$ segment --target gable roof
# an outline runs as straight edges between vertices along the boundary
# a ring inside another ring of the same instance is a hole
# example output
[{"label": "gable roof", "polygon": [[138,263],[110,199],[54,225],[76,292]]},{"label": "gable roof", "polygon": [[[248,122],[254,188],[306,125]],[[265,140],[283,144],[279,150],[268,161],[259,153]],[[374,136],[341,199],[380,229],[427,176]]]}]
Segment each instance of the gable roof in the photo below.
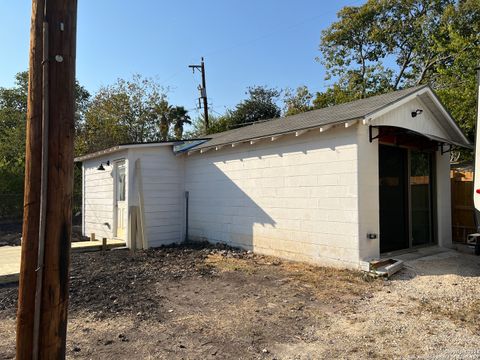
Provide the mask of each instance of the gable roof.
[{"label": "gable roof", "polygon": [[194,147],[190,151],[202,150],[237,143],[305,130],[318,128],[324,126],[344,123],[355,120],[362,120],[368,122],[369,118],[382,111],[386,111],[389,107],[415,95],[428,94],[420,99],[432,110],[436,116],[442,116],[452,131],[452,139],[443,139],[447,142],[453,143],[457,145],[469,147],[470,143],[428,85],[422,85],[375,96],[329,107],[310,111],[295,115],[270,120],[207,136],[211,139]]},{"label": "gable roof", "polygon": [[75,158],[75,162],[80,162],[85,160],[135,147],[172,146],[175,153],[179,154],[187,152],[204,151],[214,148],[219,148],[227,145],[310,130],[344,124],[361,120],[365,125],[369,125],[371,120],[416,97],[441,121],[444,128],[448,130],[449,138],[441,138],[432,134],[421,134],[437,142],[452,144],[463,147],[472,148],[472,144],[466,137],[431,88],[427,84],[375,96],[329,107],[310,111],[290,116],[273,119],[219,133],[211,134],[203,138],[179,141],[123,144]]}]

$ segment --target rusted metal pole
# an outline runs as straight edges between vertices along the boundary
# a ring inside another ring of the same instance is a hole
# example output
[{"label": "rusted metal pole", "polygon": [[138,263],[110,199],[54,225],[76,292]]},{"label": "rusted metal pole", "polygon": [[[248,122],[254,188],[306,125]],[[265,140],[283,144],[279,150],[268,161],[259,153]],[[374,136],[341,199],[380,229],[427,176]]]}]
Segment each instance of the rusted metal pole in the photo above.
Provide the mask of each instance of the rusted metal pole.
[{"label": "rusted metal pole", "polygon": [[19,281],[19,288],[16,341],[16,359],[31,359],[33,351],[33,338],[36,278],[38,247],[40,204],[40,197],[42,140],[42,54],[43,50],[42,31],[45,0],[32,0],[32,6],[29,72],[26,131],[25,177],[23,223],[21,250],[21,265]]}]

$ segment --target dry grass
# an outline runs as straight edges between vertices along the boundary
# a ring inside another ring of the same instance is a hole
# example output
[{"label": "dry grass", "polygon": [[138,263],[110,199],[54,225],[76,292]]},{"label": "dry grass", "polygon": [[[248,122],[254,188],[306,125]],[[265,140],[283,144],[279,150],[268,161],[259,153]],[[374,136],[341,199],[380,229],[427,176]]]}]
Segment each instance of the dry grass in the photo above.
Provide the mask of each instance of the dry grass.
[{"label": "dry grass", "polygon": [[298,286],[312,289],[317,296],[330,298],[333,296],[357,296],[365,294],[365,285],[367,281],[373,283],[368,287],[370,291],[376,291],[381,289],[382,285],[382,281],[378,279],[376,280],[360,272],[324,267],[310,265],[302,263],[280,260],[278,258],[266,256],[245,257],[237,258],[223,256],[219,254],[211,254],[206,258],[205,263],[216,268],[218,270],[224,272],[240,271],[249,274],[274,272],[276,276],[281,275],[286,276],[279,280],[282,281],[294,282]]},{"label": "dry grass", "polygon": [[[412,275],[405,270],[392,281],[366,279],[358,272],[306,265],[224,248],[190,248],[185,246],[133,253],[118,251],[109,252],[104,256],[98,253],[76,254],[73,258],[67,352],[67,358],[90,359],[293,359],[297,360],[318,359],[410,358],[421,359],[437,356],[463,354],[459,358],[474,359],[480,339],[479,299],[480,271],[478,258],[473,258],[466,274],[453,275],[441,267],[436,275]],[[14,341],[16,288],[0,288],[0,359],[14,358]],[[450,268],[458,269],[465,259],[453,259]],[[431,263],[422,262],[425,270],[432,267]],[[435,266],[439,266],[439,260],[431,260]]]}]

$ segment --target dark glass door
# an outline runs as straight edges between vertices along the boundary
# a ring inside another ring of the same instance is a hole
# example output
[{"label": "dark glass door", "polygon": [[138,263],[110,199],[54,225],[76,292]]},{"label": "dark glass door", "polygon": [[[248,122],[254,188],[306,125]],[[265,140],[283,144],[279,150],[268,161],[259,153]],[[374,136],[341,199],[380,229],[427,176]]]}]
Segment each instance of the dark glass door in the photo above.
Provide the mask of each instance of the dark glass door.
[{"label": "dark glass door", "polygon": [[379,145],[379,172],[380,228],[380,252],[382,253],[409,248],[408,213],[408,189],[407,185],[408,177],[408,169],[407,165],[408,153],[406,149],[402,148],[384,145]]},{"label": "dark glass door", "polygon": [[432,157],[430,153],[415,151],[410,151],[410,181],[411,203],[412,246],[424,245],[432,243]]}]

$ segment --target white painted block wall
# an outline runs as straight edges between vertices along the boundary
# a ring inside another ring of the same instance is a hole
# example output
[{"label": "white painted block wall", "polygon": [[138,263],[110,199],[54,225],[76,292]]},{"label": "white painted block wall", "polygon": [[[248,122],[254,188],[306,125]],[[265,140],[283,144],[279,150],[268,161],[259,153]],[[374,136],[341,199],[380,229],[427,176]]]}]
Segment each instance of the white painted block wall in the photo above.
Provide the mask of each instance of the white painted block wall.
[{"label": "white painted block wall", "polygon": [[297,137],[291,135],[285,136],[273,142],[268,139],[252,145],[246,144],[231,148],[225,147],[218,151],[211,150],[202,154],[194,154],[185,158],[185,189],[190,192],[189,233],[192,238],[219,242],[254,250],[255,252],[327,265],[355,268],[359,267],[358,170],[357,147],[357,127],[347,128],[334,128],[320,135],[318,129]]},{"label": "white painted block wall", "polygon": [[[359,255],[360,259],[363,263],[363,270],[369,270],[366,262],[380,257],[380,240],[379,193],[379,165],[378,161],[379,153],[378,140],[375,140],[370,143],[368,126],[358,126],[358,180],[359,228]],[[373,239],[367,238],[367,234],[375,234],[377,238]],[[372,129],[373,136],[377,135],[377,129]]]},{"label": "white painted block wall", "polygon": [[440,151],[437,151],[435,156],[436,160],[435,165],[437,185],[436,183],[437,191],[436,198],[437,226],[437,231],[438,245],[442,247],[452,247],[452,241],[451,196],[450,167],[450,153],[446,153],[442,155]]},{"label": "white painted block wall", "polygon": [[[359,239],[360,261],[366,262],[380,257],[379,235],[381,236],[380,232],[379,217],[379,185],[378,152],[378,139],[369,144],[368,126],[360,126],[358,129],[358,157],[359,179]],[[435,212],[436,236],[439,246],[446,247],[452,247],[451,216],[451,198],[450,171],[449,152],[442,155],[440,151],[436,151],[435,156],[436,185]],[[377,234],[377,239],[367,239],[367,233],[373,233]],[[406,112],[403,115],[405,122],[411,121],[407,117],[411,118],[410,114]],[[429,131],[431,133],[442,130],[439,128],[435,129],[432,127]],[[373,129],[373,136],[377,135],[377,130]],[[414,102],[413,106],[420,105]]]},{"label": "white painted block wall", "polygon": [[[114,234],[113,227],[115,226],[115,222],[113,218],[114,214],[114,173],[113,160],[125,159],[127,152],[123,152],[96,158],[83,162],[84,179],[83,190],[84,195],[83,234],[89,237],[91,233],[95,233],[97,238],[107,237],[109,239],[113,238]],[[105,171],[97,170],[100,163],[104,163]],[[107,160],[110,161],[110,167],[105,164]],[[110,226],[104,225],[106,222]],[[127,199],[128,197],[128,189],[127,191]]]},{"label": "white painted block wall", "polygon": [[128,153],[131,173],[130,182],[131,195],[130,199],[130,205],[138,205],[138,193],[135,175],[135,161],[140,158],[143,184],[145,211],[145,225],[149,248],[183,241],[184,217],[184,162],[183,157],[174,156],[171,146],[158,146],[160,147],[130,149]]}]

